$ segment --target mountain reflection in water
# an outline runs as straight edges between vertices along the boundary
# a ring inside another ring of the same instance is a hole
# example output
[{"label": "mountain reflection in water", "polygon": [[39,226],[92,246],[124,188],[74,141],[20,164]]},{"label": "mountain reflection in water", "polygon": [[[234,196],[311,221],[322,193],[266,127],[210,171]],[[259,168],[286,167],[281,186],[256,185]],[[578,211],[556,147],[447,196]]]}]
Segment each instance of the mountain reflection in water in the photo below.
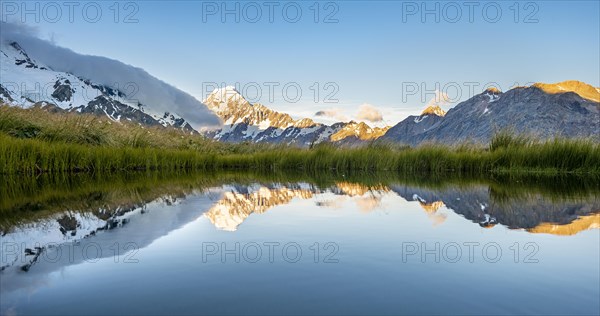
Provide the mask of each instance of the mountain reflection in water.
[{"label": "mountain reflection in water", "polygon": [[330,187],[322,188],[307,183],[301,184],[255,184],[248,186],[223,186],[225,192],[223,197],[204,214],[216,228],[228,231],[234,231],[252,214],[261,214],[276,206],[290,203],[294,198],[309,199],[325,193],[334,193],[338,198],[323,200],[315,200],[315,205],[321,207],[340,208],[344,201],[350,198],[362,212],[371,212],[379,207],[382,197],[386,195],[397,195],[408,201],[414,201],[420,205],[436,226],[445,222],[446,215],[437,211],[444,207],[483,227],[492,227],[498,223],[513,229],[524,229],[533,233],[546,233],[560,235],[573,235],[580,231],[600,227],[598,212],[600,212],[600,200],[596,194],[585,198],[556,200],[539,193],[529,193],[510,199],[496,200],[489,186],[476,184],[457,188],[452,187],[433,189],[407,185],[395,184],[388,186],[368,186],[357,183],[339,182]]},{"label": "mountain reflection in water", "polygon": [[207,199],[206,209],[194,209],[196,215],[186,219],[190,221],[203,214],[218,230],[236,231],[251,214],[262,214],[274,207],[291,203],[295,199],[312,200],[317,208],[342,208],[346,201],[351,201],[361,212],[368,213],[380,209],[382,199],[387,196],[397,196],[420,205],[434,226],[443,225],[448,215],[440,209],[447,209],[482,227],[493,227],[499,223],[511,229],[523,229],[531,233],[543,233],[559,235],[574,235],[581,231],[600,227],[600,196],[598,188],[578,181],[579,186],[568,183],[563,186],[569,190],[550,187],[535,181],[531,184],[521,182],[476,180],[437,181],[367,176],[338,180],[334,177],[325,179],[299,177],[297,181],[289,181],[285,178],[232,174],[206,176],[151,174],[112,179],[71,179],[67,182],[43,179],[17,185],[6,183],[0,187],[4,196],[0,204],[0,233],[5,241],[24,243],[35,253],[35,244],[70,242],[93,236],[102,231],[122,227],[131,222],[139,221],[151,207],[173,206],[190,197]]},{"label": "mountain reflection in water", "polygon": [[[268,278],[273,272],[306,285],[308,300],[315,287],[323,287],[322,296],[334,290],[317,281],[329,279],[347,283],[349,290],[361,283],[376,287],[388,286],[391,291],[402,290],[385,280],[395,273],[415,275],[414,282],[431,273],[431,269],[408,264],[399,266],[398,251],[402,241],[425,242],[436,236],[446,242],[467,241],[474,237],[501,242],[509,258],[511,244],[535,241],[544,246],[544,269],[533,269],[530,275],[524,275],[530,266],[520,265],[504,273],[512,273],[519,279],[528,278],[533,282],[565,283],[569,280],[554,280],[552,276],[536,274],[556,266],[558,259],[565,270],[580,271],[595,259],[576,253],[566,260],[561,254],[568,250],[589,249],[592,236],[581,232],[600,228],[600,191],[596,181],[560,179],[551,182],[532,179],[471,179],[459,178],[437,179],[365,174],[324,176],[263,174],[179,174],[141,173],[102,178],[79,175],[57,178],[44,177],[10,179],[0,182],[0,233],[2,242],[0,268],[0,313],[39,311],[40,305],[28,305],[30,293],[39,293],[35,302],[48,302],[54,293],[48,291],[49,285],[61,287],[63,297],[77,296],[82,286],[69,286],[73,279],[60,277],[65,272],[89,271],[90,282],[102,288],[104,274],[117,274],[105,282],[120,282],[120,278],[149,281],[157,278],[168,287],[181,286],[181,282],[191,277],[195,281],[186,285],[190,291],[177,294],[188,304],[199,305],[193,293],[220,286],[221,279],[253,278],[254,273],[243,274],[246,269],[264,271],[256,277]],[[279,265],[236,266],[207,264],[200,265],[202,243],[251,243],[257,241],[284,241],[293,238],[307,247],[317,242],[337,241],[344,251],[343,265],[332,267],[302,265],[302,269]],[[337,269],[356,274],[371,271],[355,284],[351,278],[338,279]],[[125,287],[114,289],[116,295],[128,290],[147,292],[145,286],[128,283],[119,283]],[[463,274],[475,267],[468,263],[457,266],[466,282],[477,274]],[[99,265],[91,265],[84,252],[73,249],[91,249]],[[271,288],[283,298],[297,296],[274,290],[279,284],[264,283],[265,289]],[[140,257],[138,265],[113,265],[133,259]],[[321,274],[320,278],[308,280],[302,271]],[[580,286],[591,286],[585,280],[578,277],[572,280]],[[454,311],[460,311],[469,302],[457,301]],[[492,312],[500,314],[505,306],[499,304]],[[58,304],[47,312],[59,312],[62,305]],[[113,307],[135,306],[123,301]],[[256,287],[256,280],[244,279],[246,283]],[[228,293],[232,289],[223,287],[219,293]],[[478,265],[480,271],[495,268]],[[119,248],[119,256],[114,258],[115,246]],[[380,273],[377,279],[370,277],[370,273]],[[538,293],[534,285],[527,293]],[[142,311],[141,304],[130,312]],[[221,277],[208,277],[215,272]],[[409,298],[412,291],[403,291]]]}]

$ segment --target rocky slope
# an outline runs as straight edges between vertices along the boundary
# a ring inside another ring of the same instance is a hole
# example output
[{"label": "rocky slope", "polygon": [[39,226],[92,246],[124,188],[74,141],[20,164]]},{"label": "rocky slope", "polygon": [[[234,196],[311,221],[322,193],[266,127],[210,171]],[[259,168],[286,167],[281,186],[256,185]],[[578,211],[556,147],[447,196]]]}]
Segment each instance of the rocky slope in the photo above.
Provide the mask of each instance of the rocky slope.
[{"label": "rocky slope", "polygon": [[261,104],[253,104],[248,101],[232,87],[226,87],[213,91],[203,102],[218,116],[224,121],[223,129],[207,133],[208,136],[217,140],[231,142],[241,142],[245,141],[290,144],[304,147],[323,142],[336,142],[350,145],[370,140],[376,139],[384,134],[387,128],[371,127],[364,123],[351,121],[327,125],[315,122],[308,118],[295,120],[288,114],[278,112],[268,108]]},{"label": "rocky slope", "polygon": [[482,93],[460,103],[446,113],[429,109],[419,116],[411,116],[394,126],[380,140],[413,145],[429,142],[453,144],[466,142],[480,144],[487,144],[495,133],[502,130],[508,130],[518,134],[525,134],[540,139],[550,139],[555,137],[576,138],[590,138],[600,142],[600,89],[578,81],[567,81],[555,84],[535,84],[531,86],[514,88],[504,93],[494,89],[488,89]]},{"label": "rocky slope", "polygon": [[386,141],[398,142],[408,144],[416,144],[412,142],[413,138],[417,136],[425,133],[429,130],[437,126],[443,119],[445,112],[436,110],[430,110],[426,109],[420,116],[410,116],[401,122],[389,129],[380,139]]}]

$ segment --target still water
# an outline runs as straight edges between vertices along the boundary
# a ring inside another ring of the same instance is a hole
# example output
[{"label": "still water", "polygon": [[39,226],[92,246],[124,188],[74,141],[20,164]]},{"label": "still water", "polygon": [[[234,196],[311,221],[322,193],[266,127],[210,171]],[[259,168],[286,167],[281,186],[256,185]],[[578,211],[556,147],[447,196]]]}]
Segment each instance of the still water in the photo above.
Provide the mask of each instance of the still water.
[{"label": "still water", "polygon": [[166,175],[147,174],[112,178],[14,179],[0,185],[0,232],[1,236],[0,315],[38,314],[65,315],[106,314],[442,314],[600,314],[600,196],[597,183],[573,179],[548,182],[518,179],[422,179],[367,175],[317,177],[301,176],[211,175]]}]

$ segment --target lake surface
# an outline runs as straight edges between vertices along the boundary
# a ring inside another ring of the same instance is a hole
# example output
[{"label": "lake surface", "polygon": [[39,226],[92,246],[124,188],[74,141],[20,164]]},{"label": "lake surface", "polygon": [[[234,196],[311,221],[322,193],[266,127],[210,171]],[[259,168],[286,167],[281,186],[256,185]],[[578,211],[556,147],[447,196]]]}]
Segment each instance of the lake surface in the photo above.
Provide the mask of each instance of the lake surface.
[{"label": "lake surface", "polygon": [[600,314],[600,196],[597,182],[574,179],[547,181],[521,179],[434,179],[365,175],[313,176],[221,174],[217,175],[177,175],[145,174],[113,177],[85,177],[4,179],[0,187],[0,232],[1,236],[0,315],[38,314],[61,315],[106,314],[426,314]]}]

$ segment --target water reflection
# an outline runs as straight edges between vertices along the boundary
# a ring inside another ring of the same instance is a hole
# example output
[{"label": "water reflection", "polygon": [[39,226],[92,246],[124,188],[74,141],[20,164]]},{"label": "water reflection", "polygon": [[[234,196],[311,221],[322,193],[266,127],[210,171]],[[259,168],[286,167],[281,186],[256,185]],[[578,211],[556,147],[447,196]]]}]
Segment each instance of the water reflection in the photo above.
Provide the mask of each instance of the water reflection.
[{"label": "water reflection", "polygon": [[0,188],[3,193],[0,203],[0,232],[4,242],[16,242],[26,245],[27,256],[36,256],[36,244],[71,242],[94,236],[101,231],[122,227],[149,212],[147,208],[172,206],[189,197],[203,197],[208,199],[206,209],[193,210],[204,215],[219,230],[236,231],[251,214],[262,214],[274,207],[291,203],[295,199],[312,199],[317,207],[339,209],[350,199],[363,214],[379,209],[383,197],[393,195],[419,204],[434,226],[442,225],[448,216],[438,210],[448,209],[481,226],[490,228],[500,224],[512,229],[524,229],[529,232],[562,235],[572,235],[582,231],[599,227],[600,197],[598,188],[577,181],[578,185],[567,184],[570,190],[560,191],[536,182],[532,185],[523,182],[497,181],[491,182],[479,179],[451,181],[435,181],[366,176],[355,181],[313,178],[306,181],[287,182],[275,177],[239,174],[195,175],[184,174],[176,175],[146,174],[112,178],[91,179],[84,176],[61,181],[61,186],[47,178],[33,179],[18,186],[4,183]]},{"label": "water reflection", "polygon": [[[395,177],[387,175],[340,175],[328,177],[309,175],[245,174],[166,174],[148,173],[103,178],[80,175],[61,179],[42,177],[0,181],[0,233],[2,240],[0,292],[2,296],[0,312],[5,313],[15,306],[20,307],[18,293],[33,293],[56,282],[56,274],[87,263],[113,259],[118,251],[118,260],[135,260],[137,251],[149,248],[167,236],[185,231],[185,227],[202,222],[207,225],[193,230],[194,234],[185,238],[202,240],[202,235],[223,238],[241,238],[252,241],[265,235],[259,230],[277,226],[276,220],[269,216],[272,209],[290,207],[291,212],[278,215],[294,218],[293,210],[311,209],[314,213],[303,216],[313,217],[310,222],[297,221],[296,228],[303,233],[324,236],[336,230],[355,244],[360,240],[374,240],[380,229],[396,226],[398,231],[410,228],[413,233],[449,228],[458,237],[466,227],[488,228],[481,233],[493,235],[498,229],[517,230],[525,234],[544,234],[557,236],[566,241],[584,231],[600,228],[600,190],[597,182],[578,179],[558,179],[550,183],[531,179],[438,179]],[[186,246],[180,245],[168,253],[156,253],[156,260],[169,269],[172,262],[184,267],[189,259]],[[397,206],[400,201],[426,216],[426,222],[393,222],[388,219],[407,210]],[[356,262],[369,263],[368,270],[391,269],[383,260],[369,261],[368,244],[351,248],[362,255]],[[314,227],[316,213],[338,213],[329,225]],[[283,238],[284,234],[276,229],[266,234]],[[394,248],[389,246],[382,249],[393,257]],[[346,219],[354,216],[358,218],[357,223]],[[114,265],[103,272],[114,272]],[[348,215],[347,208],[357,211]],[[410,238],[422,238],[417,233]],[[463,224],[456,227],[457,220]]]},{"label": "water reflection", "polygon": [[[132,256],[126,256],[130,252],[135,252],[146,247],[159,238],[199,218],[204,212],[203,208],[185,208],[171,197],[160,197],[155,200],[138,207],[120,208],[109,210],[84,211],[82,212],[68,211],[55,214],[49,217],[15,227],[2,236],[2,275],[1,288],[2,292],[26,288],[36,289],[49,274],[69,266],[98,261],[103,258],[122,258],[119,260],[137,260]],[[195,205],[209,207],[213,202],[208,193],[193,197]],[[70,223],[64,226],[65,221]]]},{"label": "water reflection", "polygon": [[580,231],[600,227],[599,217],[595,213],[600,212],[600,197],[594,194],[586,196],[558,198],[538,192],[520,194],[513,198],[496,199],[492,189],[489,185],[474,184],[433,189],[415,186],[398,184],[369,186],[358,183],[338,182],[331,186],[323,188],[306,183],[302,184],[255,184],[248,186],[227,186],[222,189],[227,193],[204,215],[220,230],[234,231],[252,214],[261,214],[276,206],[290,203],[294,198],[309,199],[328,192],[335,194],[336,198],[324,199],[315,199],[315,206],[340,209],[346,200],[351,199],[362,212],[370,212],[377,209],[385,195],[397,195],[408,201],[413,201],[419,204],[435,226],[443,224],[447,215],[438,211],[444,207],[483,227],[492,228],[498,223],[513,229],[524,229],[533,233],[546,233],[560,235],[573,235]]},{"label": "water reflection", "polygon": [[274,206],[290,203],[292,199],[296,197],[306,199],[311,198],[319,190],[309,185],[304,188],[300,185],[290,185],[287,187],[274,184],[269,186],[256,185],[242,186],[238,185],[222,187],[224,194],[220,200],[206,212],[206,216],[217,228],[228,231],[235,231],[240,224],[251,214],[261,214]]}]

